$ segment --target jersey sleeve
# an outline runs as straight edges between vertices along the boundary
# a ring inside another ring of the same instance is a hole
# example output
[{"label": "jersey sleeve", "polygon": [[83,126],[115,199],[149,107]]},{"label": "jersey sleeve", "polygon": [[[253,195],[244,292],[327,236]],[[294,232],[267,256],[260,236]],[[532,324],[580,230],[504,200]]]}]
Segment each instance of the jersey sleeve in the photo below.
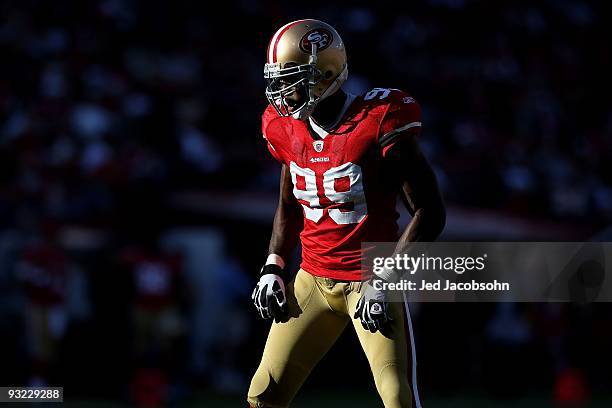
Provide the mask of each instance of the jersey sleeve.
[{"label": "jersey sleeve", "polygon": [[283,163],[283,162],[279,154],[276,150],[272,144],[267,138],[265,132],[263,132],[262,135],[266,142],[268,150],[275,159],[281,163]]},{"label": "jersey sleeve", "polygon": [[269,125],[271,121],[274,117],[269,111],[270,107],[262,114],[262,136],[266,143],[267,147],[271,154],[278,162],[283,163],[283,161],[279,153],[274,146],[271,140],[269,133]]},{"label": "jersey sleeve", "polygon": [[398,142],[408,137],[412,137],[419,134],[421,130],[421,109],[419,104],[411,97],[405,93],[400,92],[390,103],[382,120],[380,128],[378,141],[381,148],[383,157],[386,156],[387,152]]}]

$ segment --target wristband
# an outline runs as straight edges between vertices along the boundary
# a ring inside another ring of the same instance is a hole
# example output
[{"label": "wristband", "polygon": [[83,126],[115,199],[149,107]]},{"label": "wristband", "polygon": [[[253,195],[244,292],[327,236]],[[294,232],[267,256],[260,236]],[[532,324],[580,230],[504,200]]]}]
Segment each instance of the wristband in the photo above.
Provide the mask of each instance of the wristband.
[{"label": "wristband", "polygon": [[265,265],[269,265],[272,264],[277,265],[281,268],[284,269],[285,265],[285,263],[283,259],[280,255],[274,254],[269,254],[266,261]]}]

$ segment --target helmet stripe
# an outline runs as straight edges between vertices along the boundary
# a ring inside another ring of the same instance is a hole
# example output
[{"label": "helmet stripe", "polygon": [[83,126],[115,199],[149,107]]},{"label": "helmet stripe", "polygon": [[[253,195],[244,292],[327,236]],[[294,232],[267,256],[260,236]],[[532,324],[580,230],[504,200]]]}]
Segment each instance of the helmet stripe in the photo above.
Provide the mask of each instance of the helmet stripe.
[{"label": "helmet stripe", "polygon": [[267,50],[267,63],[271,63],[272,61],[271,48],[272,50],[271,44],[272,46],[272,39],[268,45]]},{"label": "helmet stripe", "polygon": [[277,47],[280,40],[283,35],[288,29],[297,24],[301,22],[306,21],[306,19],[301,19],[287,24],[282,27],[276,32],[271,41],[269,45],[268,52],[268,63],[275,63],[277,58]]},{"label": "helmet stripe", "polygon": [[273,53],[277,39],[278,38],[280,33],[283,32],[285,28],[294,23],[292,22],[286,24],[276,31],[271,40],[268,46],[267,55],[268,53],[268,63],[272,63],[274,62]]}]

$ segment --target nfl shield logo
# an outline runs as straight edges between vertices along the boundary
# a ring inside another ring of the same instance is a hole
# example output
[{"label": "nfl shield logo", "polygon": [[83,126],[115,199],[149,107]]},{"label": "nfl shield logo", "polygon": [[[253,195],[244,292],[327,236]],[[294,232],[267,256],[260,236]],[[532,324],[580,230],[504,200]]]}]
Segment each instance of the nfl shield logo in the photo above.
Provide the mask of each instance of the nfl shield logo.
[{"label": "nfl shield logo", "polygon": [[320,153],[323,149],[324,145],[324,141],[320,140],[318,140],[313,142],[313,146],[316,152]]}]

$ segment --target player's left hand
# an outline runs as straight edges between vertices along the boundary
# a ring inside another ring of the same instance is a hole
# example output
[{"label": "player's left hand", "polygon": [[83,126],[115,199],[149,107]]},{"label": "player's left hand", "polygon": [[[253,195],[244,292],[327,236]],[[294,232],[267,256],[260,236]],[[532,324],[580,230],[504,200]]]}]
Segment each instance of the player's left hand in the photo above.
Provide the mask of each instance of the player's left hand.
[{"label": "player's left hand", "polygon": [[354,316],[355,319],[359,319],[363,327],[373,333],[379,330],[382,330],[391,318],[388,313],[388,304],[386,301],[384,292],[373,287],[373,281],[363,282],[362,291],[362,295],[357,304]]}]

